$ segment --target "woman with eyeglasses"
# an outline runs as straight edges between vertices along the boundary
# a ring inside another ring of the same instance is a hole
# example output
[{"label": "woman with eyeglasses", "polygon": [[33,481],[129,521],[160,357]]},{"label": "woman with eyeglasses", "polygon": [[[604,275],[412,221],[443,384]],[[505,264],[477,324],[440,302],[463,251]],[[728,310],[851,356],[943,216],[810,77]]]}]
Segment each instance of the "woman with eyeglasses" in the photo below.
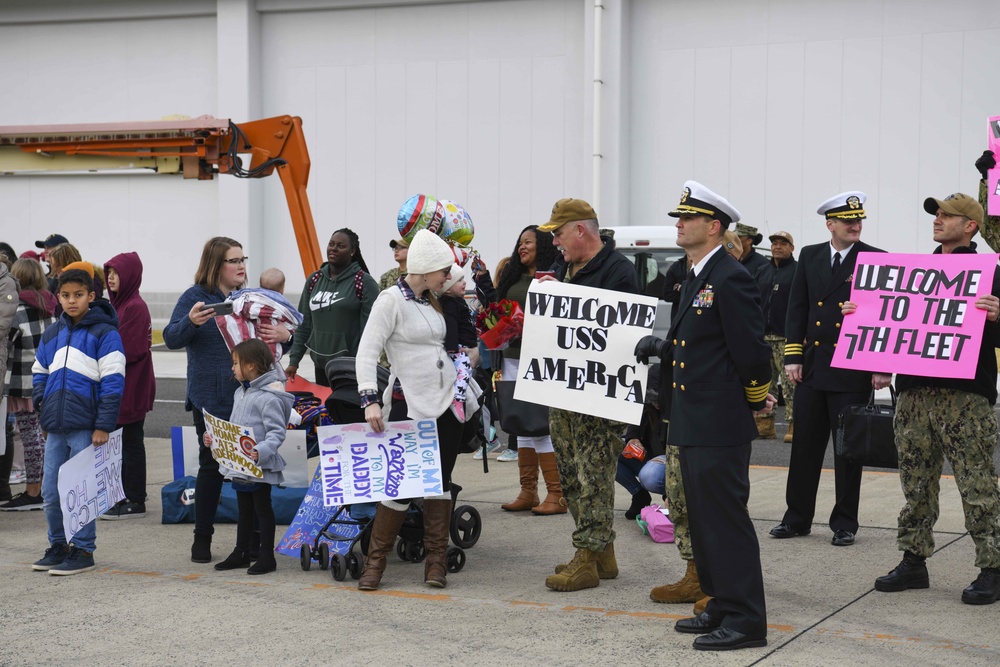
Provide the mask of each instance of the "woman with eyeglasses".
[{"label": "woman with eyeglasses", "polygon": [[[214,320],[215,312],[205,305],[223,302],[230,292],[242,288],[246,281],[246,260],[241,243],[226,237],[214,237],[205,244],[192,286],[182,294],[163,333],[165,343],[169,349],[185,348],[187,356],[187,385],[185,409],[191,412],[199,443],[204,442],[205,424],[202,409],[217,417],[228,420],[233,406],[234,395],[238,385],[232,374],[232,356]],[[211,561],[211,544],[217,507],[221,496],[223,478],[209,448],[199,446],[199,468],[196,484],[195,527],[191,556],[192,562],[207,563]]]}]

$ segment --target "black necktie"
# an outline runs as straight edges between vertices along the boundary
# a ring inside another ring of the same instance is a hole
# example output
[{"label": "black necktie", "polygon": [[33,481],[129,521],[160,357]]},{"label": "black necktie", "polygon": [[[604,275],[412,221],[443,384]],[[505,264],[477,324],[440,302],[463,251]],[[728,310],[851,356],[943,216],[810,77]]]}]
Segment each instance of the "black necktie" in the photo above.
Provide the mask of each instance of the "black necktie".
[{"label": "black necktie", "polygon": [[833,274],[836,274],[841,265],[841,257],[839,252],[836,252],[833,259],[832,270]]}]

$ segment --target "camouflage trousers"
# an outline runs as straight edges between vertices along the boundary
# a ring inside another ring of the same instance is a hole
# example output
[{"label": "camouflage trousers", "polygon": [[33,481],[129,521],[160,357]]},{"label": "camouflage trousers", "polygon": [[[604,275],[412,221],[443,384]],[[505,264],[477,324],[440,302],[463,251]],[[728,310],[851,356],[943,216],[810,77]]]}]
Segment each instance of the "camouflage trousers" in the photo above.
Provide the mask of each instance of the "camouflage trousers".
[{"label": "camouflage trousers", "polygon": [[976,552],[976,566],[980,568],[1000,568],[1000,496],[993,458],[998,436],[997,419],[987,399],[977,394],[957,390],[925,387],[905,391],[899,398],[894,422],[895,438],[899,456],[901,486],[906,500],[898,519],[898,549],[924,557],[932,556],[934,548],[933,528],[939,516],[940,478],[944,456],[951,463],[962,501],[966,528],[974,541]]},{"label": "camouflage trousers", "polygon": [[[763,339],[770,344],[772,353],[771,358],[772,375],[771,382],[772,394],[777,395],[776,387],[780,386],[784,400],[786,420],[789,425],[793,424],[794,387],[790,381],[785,370],[784,359],[784,349],[786,342],[786,337],[773,334],[766,334]],[[772,411],[770,418],[774,419]]]},{"label": "camouflage trousers", "polygon": [[675,446],[667,445],[666,450],[665,479],[665,492],[669,509],[669,517],[674,526],[674,540],[682,559],[686,561],[693,561],[693,553],[691,548],[684,488],[681,474],[679,448]]},{"label": "camouflage trousers", "polygon": [[551,437],[556,457],[563,494],[576,525],[572,538],[574,548],[601,551],[614,540],[613,519],[615,476],[618,458],[623,449],[623,427],[617,422],[598,417],[551,408],[549,417]]}]

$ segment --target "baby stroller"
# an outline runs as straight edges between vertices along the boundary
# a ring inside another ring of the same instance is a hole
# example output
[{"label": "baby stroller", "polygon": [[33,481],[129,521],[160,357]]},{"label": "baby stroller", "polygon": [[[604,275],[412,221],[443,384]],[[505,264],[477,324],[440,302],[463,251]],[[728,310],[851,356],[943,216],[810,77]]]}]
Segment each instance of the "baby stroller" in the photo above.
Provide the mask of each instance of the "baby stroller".
[{"label": "baby stroller", "polygon": [[[351,518],[347,506],[339,508],[318,534],[312,545],[302,544],[299,562],[304,570],[309,571],[313,560],[318,560],[321,569],[330,569],[335,580],[343,581],[348,573],[356,580],[362,575],[364,558],[367,553],[371,530],[371,520]],[[327,362],[326,371],[330,382],[331,394],[326,403],[327,412],[335,424],[364,422],[364,411],[360,406],[354,357],[340,357]],[[482,520],[477,510],[471,505],[458,505],[457,499],[462,487],[452,483],[451,491],[454,508],[449,531],[453,545],[449,546],[446,553],[448,571],[454,573],[459,572],[464,566],[466,559],[465,551],[477,543],[482,531]],[[423,544],[423,499],[411,500],[406,518],[400,530],[395,552],[401,560],[419,563],[426,557],[426,551]],[[385,368],[378,367],[377,378],[380,395],[388,385],[390,374]],[[348,543],[346,555],[338,553],[331,554],[329,544],[326,540],[336,543]]]}]

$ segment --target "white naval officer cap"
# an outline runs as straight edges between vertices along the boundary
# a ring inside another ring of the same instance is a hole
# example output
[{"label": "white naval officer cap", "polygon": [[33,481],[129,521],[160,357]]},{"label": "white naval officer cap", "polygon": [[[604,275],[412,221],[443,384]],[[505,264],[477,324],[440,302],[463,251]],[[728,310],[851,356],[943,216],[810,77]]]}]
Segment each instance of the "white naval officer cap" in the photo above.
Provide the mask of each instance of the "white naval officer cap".
[{"label": "white naval officer cap", "polygon": [[740,221],[740,212],[723,197],[696,181],[688,180],[684,184],[681,198],[679,204],[667,214],[672,217],[679,217],[683,215],[707,215],[714,219],[718,219],[724,228],[728,228],[730,224]]},{"label": "white naval officer cap", "polygon": [[827,218],[834,218],[844,220],[865,219],[866,215],[863,207],[867,198],[865,193],[860,191],[847,191],[834,196],[820,204],[816,214],[823,215]]}]

